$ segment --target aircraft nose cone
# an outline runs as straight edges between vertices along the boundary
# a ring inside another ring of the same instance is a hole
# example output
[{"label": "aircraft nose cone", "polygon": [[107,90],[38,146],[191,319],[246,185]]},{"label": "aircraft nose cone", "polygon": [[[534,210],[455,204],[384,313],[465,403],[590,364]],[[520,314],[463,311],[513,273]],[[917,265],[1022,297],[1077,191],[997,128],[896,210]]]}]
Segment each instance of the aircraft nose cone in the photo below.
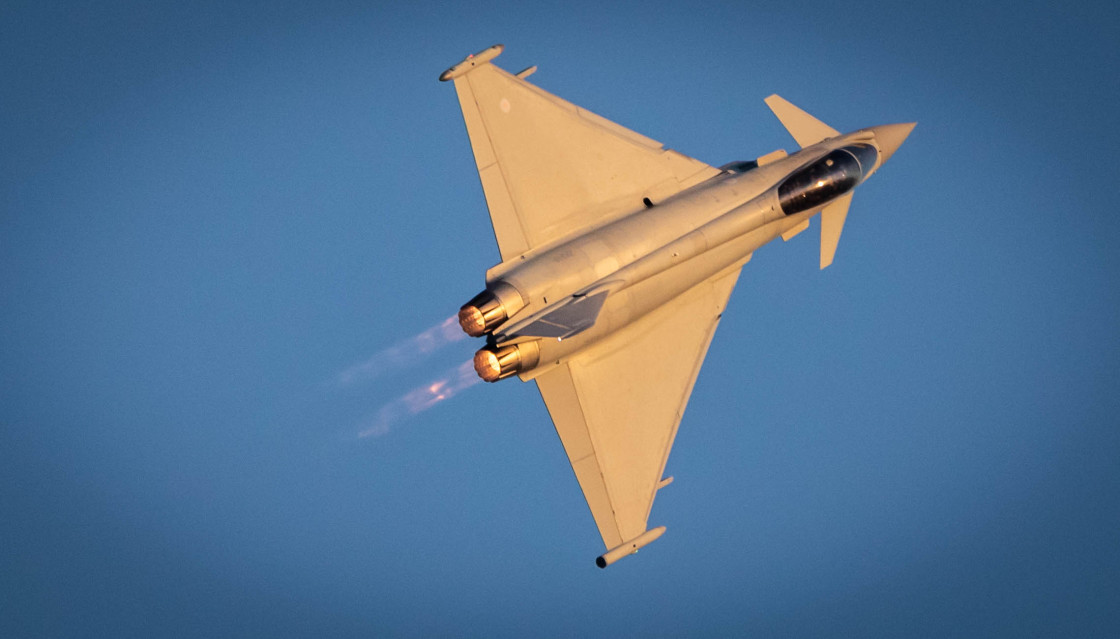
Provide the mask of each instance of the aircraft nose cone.
[{"label": "aircraft nose cone", "polygon": [[917,124],[912,122],[877,126],[873,128],[876,141],[879,147],[882,158],[882,163],[885,163],[902,144]]}]

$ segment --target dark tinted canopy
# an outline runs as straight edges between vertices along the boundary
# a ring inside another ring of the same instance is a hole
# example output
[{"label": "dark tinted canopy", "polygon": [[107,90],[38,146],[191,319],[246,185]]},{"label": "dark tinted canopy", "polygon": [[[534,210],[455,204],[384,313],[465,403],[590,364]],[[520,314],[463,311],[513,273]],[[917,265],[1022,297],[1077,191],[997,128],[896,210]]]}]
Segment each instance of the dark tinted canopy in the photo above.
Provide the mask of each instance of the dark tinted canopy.
[{"label": "dark tinted canopy", "polygon": [[845,193],[858,184],[872,168],[877,158],[877,152],[873,147],[860,145],[835,150],[823,157],[800,169],[785,180],[778,188],[779,201],[783,211],[787,216],[816,208]]}]

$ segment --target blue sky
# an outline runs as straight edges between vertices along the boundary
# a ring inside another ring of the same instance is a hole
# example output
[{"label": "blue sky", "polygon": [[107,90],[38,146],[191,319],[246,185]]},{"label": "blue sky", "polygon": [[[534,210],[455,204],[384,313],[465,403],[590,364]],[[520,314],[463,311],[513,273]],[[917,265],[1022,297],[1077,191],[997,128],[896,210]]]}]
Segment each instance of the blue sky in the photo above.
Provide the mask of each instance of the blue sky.
[{"label": "blue sky", "polygon": [[[19,2],[0,11],[0,536],[0,634],[7,636],[579,636],[612,634],[802,636],[1111,636],[1120,633],[1120,337],[1115,199],[1120,15],[1106,4],[978,3],[958,7],[893,3],[458,5],[100,2],[100,6]],[[909,141],[856,195],[833,267],[818,272],[816,232],[760,250],[740,278],[683,421],[651,523],[669,528],[656,544],[602,572],[592,564],[602,545],[535,386],[514,381],[468,385],[455,372],[478,345],[437,328],[483,285],[483,271],[499,259],[453,89],[435,78],[452,63],[497,41],[507,46],[497,63],[512,72],[537,63],[536,84],[711,165],[796,147],[761,100],[775,91],[840,130],[917,120]],[[421,389],[444,379],[447,398],[431,404]]]}]

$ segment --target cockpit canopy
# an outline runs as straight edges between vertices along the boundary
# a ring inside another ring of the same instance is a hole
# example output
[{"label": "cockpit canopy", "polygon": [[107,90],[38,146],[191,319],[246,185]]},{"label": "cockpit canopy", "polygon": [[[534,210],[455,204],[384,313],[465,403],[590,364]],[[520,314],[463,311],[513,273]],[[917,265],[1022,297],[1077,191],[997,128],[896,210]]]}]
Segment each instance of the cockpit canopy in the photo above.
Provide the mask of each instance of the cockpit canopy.
[{"label": "cockpit canopy", "polygon": [[823,157],[798,170],[778,186],[779,202],[784,214],[791,215],[814,209],[849,191],[866,177],[874,167],[878,157],[877,149],[868,145],[853,145],[834,150]]}]

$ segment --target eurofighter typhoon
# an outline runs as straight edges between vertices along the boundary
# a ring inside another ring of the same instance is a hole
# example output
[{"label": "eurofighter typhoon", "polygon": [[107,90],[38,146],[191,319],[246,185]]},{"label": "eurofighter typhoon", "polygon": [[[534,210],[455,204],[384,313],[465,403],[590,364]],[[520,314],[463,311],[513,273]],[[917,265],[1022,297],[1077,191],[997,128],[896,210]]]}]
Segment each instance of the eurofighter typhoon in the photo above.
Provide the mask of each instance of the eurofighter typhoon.
[{"label": "eurofighter typhoon", "polygon": [[855,188],[887,161],[910,133],[915,123],[874,126],[842,135],[775,94],[764,100],[802,149],[790,155],[780,149],[757,159],[712,167],[544,91],[526,80],[536,66],[512,75],[491,63],[504,47],[495,45],[444,71],[439,80],[454,82],[502,260],[485,274],[486,289],[462,306],[457,317],[465,333],[487,341],[473,358],[480,378],[491,383],[516,375],[524,382],[535,379],[607,550],[595,560],[603,568],[659,538],[666,527],[647,527],[654,495],[673,480],[662,475],[688,398],[722,313],[741,270],[758,248],[781,236],[785,241],[807,229],[813,216],[820,214],[820,268],[831,265]]}]

